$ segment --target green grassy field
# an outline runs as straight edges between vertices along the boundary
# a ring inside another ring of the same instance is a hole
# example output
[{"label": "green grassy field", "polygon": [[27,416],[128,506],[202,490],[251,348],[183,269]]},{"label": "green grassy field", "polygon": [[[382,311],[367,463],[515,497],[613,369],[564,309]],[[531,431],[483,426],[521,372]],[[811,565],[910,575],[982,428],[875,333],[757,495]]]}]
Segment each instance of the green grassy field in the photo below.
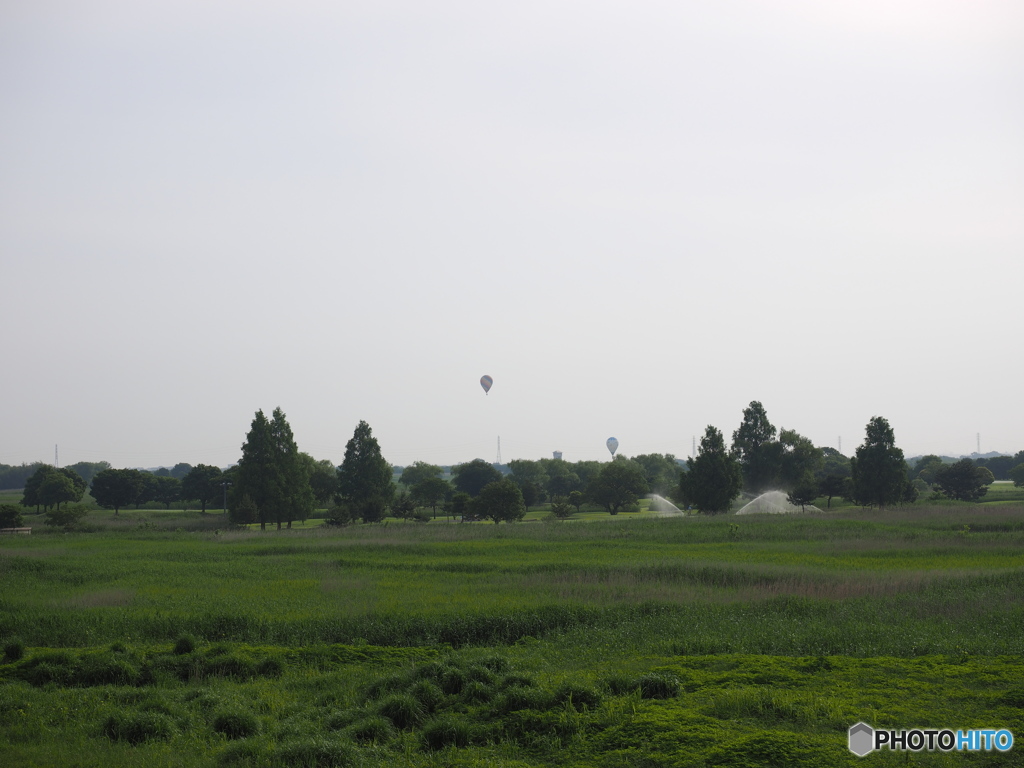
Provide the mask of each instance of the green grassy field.
[{"label": "green grassy field", "polygon": [[[0,539],[0,637],[11,650],[0,665],[0,761],[5,765],[135,766],[310,765],[823,766],[865,764],[846,750],[846,728],[861,719],[882,727],[1024,728],[1024,504],[928,506],[778,517],[659,518],[642,514],[596,517],[600,522],[534,522],[510,526],[400,523],[332,529],[310,525],[283,532],[227,531],[220,515],[128,513],[90,533],[36,535]],[[879,765],[1024,765],[1017,749],[1008,753],[877,753],[863,759]]]}]

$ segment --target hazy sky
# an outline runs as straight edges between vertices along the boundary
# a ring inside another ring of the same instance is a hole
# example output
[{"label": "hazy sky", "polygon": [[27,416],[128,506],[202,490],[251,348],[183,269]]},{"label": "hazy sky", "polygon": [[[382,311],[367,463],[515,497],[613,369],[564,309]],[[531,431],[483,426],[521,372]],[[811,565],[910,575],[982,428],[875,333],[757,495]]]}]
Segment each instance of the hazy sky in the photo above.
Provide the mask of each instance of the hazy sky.
[{"label": "hazy sky", "polygon": [[[493,460],[499,434],[503,459],[543,457],[558,449],[570,460],[607,457],[605,438],[615,435],[622,453],[672,452],[684,458],[708,423],[731,435],[751,399],[762,401],[773,423],[852,453],[872,415],[888,417],[906,454],[967,452],[1024,449],[1021,325],[1024,288],[1024,5],[1017,0],[616,2],[337,2],[1,0],[0,13],[0,317],[4,329],[0,462],[51,461],[107,460],[116,466],[234,462],[256,409],[286,411],[301,450],[339,463],[358,420],[367,420],[390,462]],[[483,373],[496,381],[488,397],[478,384]]]}]

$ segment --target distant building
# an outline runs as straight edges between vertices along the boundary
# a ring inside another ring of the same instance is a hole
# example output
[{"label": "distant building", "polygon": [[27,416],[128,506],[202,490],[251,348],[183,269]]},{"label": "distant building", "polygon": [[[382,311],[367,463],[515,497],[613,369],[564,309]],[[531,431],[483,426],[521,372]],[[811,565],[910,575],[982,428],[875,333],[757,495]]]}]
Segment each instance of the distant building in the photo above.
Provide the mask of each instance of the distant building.
[{"label": "distant building", "polygon": [[562,459],[562,452],[560,451],[554,451],[553,454],[553,458],[558,460]]}]

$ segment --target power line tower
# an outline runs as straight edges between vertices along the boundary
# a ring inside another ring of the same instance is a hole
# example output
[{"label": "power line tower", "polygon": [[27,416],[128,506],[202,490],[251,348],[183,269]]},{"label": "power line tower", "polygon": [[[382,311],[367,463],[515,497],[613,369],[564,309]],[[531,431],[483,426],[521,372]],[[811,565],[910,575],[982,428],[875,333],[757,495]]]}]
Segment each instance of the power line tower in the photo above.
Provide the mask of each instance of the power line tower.
[{"label": "power line tower", "polygon": [[55,455],[54,466],[59,469],[58,450],[58,446],[59,445],[55,444]]},{"label": "power line tower", "polygon": [[502,462],[501,456],[500,441],[500,436],[498,436],[497,441],[497,449],[496,464],[500,465]]}]

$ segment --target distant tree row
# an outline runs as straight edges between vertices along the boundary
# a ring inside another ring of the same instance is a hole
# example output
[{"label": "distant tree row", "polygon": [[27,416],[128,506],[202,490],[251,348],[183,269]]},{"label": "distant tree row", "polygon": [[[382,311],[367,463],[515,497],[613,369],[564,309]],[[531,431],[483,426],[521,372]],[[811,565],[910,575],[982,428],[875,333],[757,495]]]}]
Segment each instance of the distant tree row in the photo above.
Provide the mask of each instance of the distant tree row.
[{"label": "distant tree row", "polygon": [[754,400],[744,411],[742,423],[733,434],[731,447],[727,448],[722,433],[716,427],[708,426],[702,438],[698,455],[688,460],[689,471],[680,478],[679,499],[703,512],[713,514],[727,511],[742,489],[753,495],[768,490],[787,490],[792,503],[804,506],[821,497],[843,496],[860,505],[881,507],[912,502],[917,494],[910,481],[903,453],[896,445],[892,428],[884,418],[874,417],[867,423],[865,440],[852,459],[848,459],[832,449],[817,448],[806,438],[791,430],[778,430],[771,424],[761,403]]},{"label": "distant tree row", "polygon": [[341,466],[300,452],[284,413],[277,407],[269,419],[258,410],[246,436],[239,464],[225,471],[213,466],[181,464],[153,471],[111,468],[107,462],[81,463],[60,469],[40,463],[10,469],[25,489],[22,505],[60,512],[61,505],[79,502],[89,486],[97,504],[114,510],[150,502],[197,501],[205,513],[207,506],[226,496],[231,521],[241,524],[255,522],[291,527],[294,520],[306,520],[317,506],[329,506],[328,523],[379,522],[389,515],[407,520],[426,521],[440,513],[463,520],[517,521],[530,507],[549,502],[555,517],[566,518],[586,504],[598,505],[611,515],[638,508],[639,498],[650,493],[667,496],[709,515],[727,511],[742,490],[752,496],[767,490],[787,491],[791,502],[805,507],[816,499],[840,496],[862,506],[884,507],[912,502],[920,492],[930,491],[967,502],[981,498],[996,475],[992,467],[1024,487],[1024,450],[1013,457],[945,462],[936,455],[924,456],[910,469],[886,419],[876,416],[867,423],[864,442],[850,459],[831,448],[819,448],[798,432],[772,426],[760,401],[749,404],[728,448],[721,430],[709,425],[701,439],[699,453],[682,463],[670,454],[619,455],[609,462],[550,459],[509,461],[507,478],[495,465],[479,459],[452,467],[450,483],[441,466],[419,461],[403,469],[395,488],[392,467],[386,462],[367,422],[360,421],[347,445]]},{"label": "distant tree row", "polygon": [[[29,478],[35,474],[42,467],[51,466],[41,462],[35,462],[15,466],[0,464],[0,489],[21,489],[26,487]],[[96,473],[110,467],[110,463],[104,461],[98,462],[86,462],[82,461],[63,468],[70,470],[83,479],[88,487]]]},{"label": "distant tree row", "polygon": [[70,467],[58,468],[41,463],[30,477],[26,478],[22,505],[45,511],[60,509],[60,504],[80,502],[88,488],[96,503],[102,507],[114,509],[117,515],[122,508],[133,504],[137,506],[151,502],[163,503],[169,508],[171,504],[180,500],[193,500],[200,503],[204,512],[207,504],[217,498],[220,492],[221,469],[200,464],[190,470],[184,479],[157,475],[143,470],[102,468],[91,478],[91,488],[82,477]]}]

